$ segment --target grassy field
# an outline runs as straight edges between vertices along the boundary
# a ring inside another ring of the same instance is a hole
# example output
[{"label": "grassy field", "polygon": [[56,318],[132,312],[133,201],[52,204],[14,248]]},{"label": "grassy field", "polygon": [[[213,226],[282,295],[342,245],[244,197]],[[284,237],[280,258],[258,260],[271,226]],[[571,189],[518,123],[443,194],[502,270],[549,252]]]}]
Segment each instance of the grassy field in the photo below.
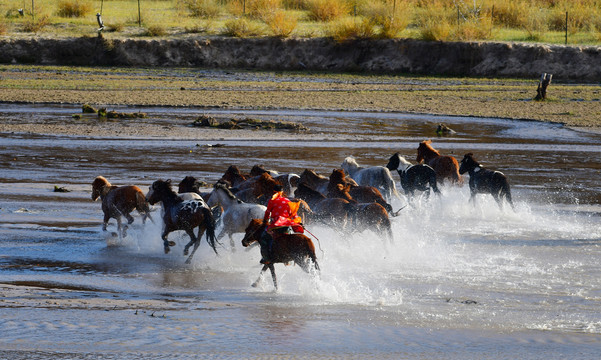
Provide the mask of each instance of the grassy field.
[{"label": "grassy field", "polygon": [[237,36],[241,37],[264,36],[297,37],[333,37],[341,41],[353,38],[396,38],[405,37],[429,40],[487,40],[565,43],[566,10],[568,13],[568,44],[599,44],[601,40],[601,0],[516,0],[503,2],[491,0],[139,0],[0,0],[0,34],[16,37],[38,36],[59,37],[93,36],[98,30],[95,13],[101,13],[105,26],[104,31],[115,37],[171,37],[191,34]]},{"label": "grassy field", "polygon": [[252,109],[271,108],[384,111],[527,119],[555,122],[577,127],[601,127],[601,91],[598,86],[552,83],[548,90],[548,100],[543,102],[533,101],[538,82],[513,79],[455,78],[407,76],[386,76],[347,74],[243,71],[229,70],[225,72],[213,70],[190,69],[98,68],[44,66],[0,65],[0,102],[60,103],[87,104],[97,106],[126,105],[190,106]]}]

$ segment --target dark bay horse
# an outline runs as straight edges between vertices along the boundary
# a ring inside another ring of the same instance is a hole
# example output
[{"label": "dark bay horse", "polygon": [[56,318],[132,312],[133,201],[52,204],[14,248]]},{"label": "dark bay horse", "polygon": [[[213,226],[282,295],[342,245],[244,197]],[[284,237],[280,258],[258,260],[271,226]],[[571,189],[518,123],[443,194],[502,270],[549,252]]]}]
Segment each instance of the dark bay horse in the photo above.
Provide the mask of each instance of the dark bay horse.
[{"label": "dark bay horse", "polygon": [[[351,197],[359,203],[370,203],[375,202],[383,206],[387,212],[392,212],[392,206],[385,201],[380,191],[376,188],[372,186],[352,186],[351,184],[348,191]],[[328,197],[340,197],[336,195],[331,196],[331,193],[335,193],[337,190],[337,185],[344,185],[342,186],[350,185],[347,179],[345,172],[341,169],[334,169],[329,178],[328,189]]]},{"label": "dark bay horse", "polygon": [[[174,246],[175,242],[167,240],[168,234],[173,231],[180,230],[184,230],[190,238],[190,242],[184,247],[184,255],[188,255],[189,248],[194,244],[194,248],[185,263],[190,263],[193,256],[200,244],[200,240],[205,231],[207,242],[216,253],[215,222],[210,208],[200,199],[188,200],[184,200],[177,195],[172,189],[170,180],[165,181],[161,180],[156,180],[150,187],[146,197],[147,201],[151,204],[162,202],[163,210],[163,225],[162,237],[164,244],[164,250],[167,254],[170,250],[170,246]],[[199,229],[196,237],[193,230],[198,226]]]},{"label": "dark bay horse", "polygon": [[435,170],[438,181],[442,182],[448,178],[452,183],[460,185],[464,182],[459,173],[459,167],[458,162],[454,157],[447,155],[442,155],[431,146],[431,140],[424,140],[419,145],[417,149],[417,156],[416,161],[420,163],[424,162]]},{"label": "dark bay horse", "polygon": [[202,192],[200,188],[203,184],[203,182],[199,180],[192,176],[186,176],[178,185],[178,193],[183,194],[181,193],[186,193],[190,192],[195,193],[199,195],[207,202],[210,192]]},{"label": "dark bay horse", "polygon": [[348,201],[350,205],[348,208],[351,217],[354,231],[360,231],[368,229],[388,240],[392,244],[394,240],[389,214],[383,206],[375,202],[364,203],[360,203],[351,197],[348,191],[351,186],[347,185],[337,184],[336,190],[332,189],[331,194],[332,195]]},{"label": "dark bay horse", "polygon": [[437,179],[435,170],[431,166],[424,164],[413,165],[398,153],[396,153],[391,156],[387,165],[385,166],[391,171],[396,170],[400,177],[401,186],[409,198],[413,197],[416,190],[426,192],[428,197],[430,193],[430,188],[436,194],[440,195],[440,192],[437,186]]},{"label": "dark bay horse", "polygon": [[231,165],[226,171],[220,180],[227,181],[231,187],[236,187],[249,178],[250,178],[250,175],[244,174],[241,173],[237,166],[233,165]]},{"label": "dark bay horse", "polygon": [[349,212],[353,210],[351,205],[347,200],[339,198],[328,198],[318,191],[313,189],[305,183],[300,183],[294,194],[295,198],[303,200],[307,203],[313,213],[311,217],[312,220],[321,221],[325,223],[334,225],[341,229],[344,229],[349,219]]},{"label": "dark bay horse", "polygon": [[104,214],[103,231],[107,231],[107,225],[110,218],[115,218],[117,222],[119,236],[126,236],[127,225],[123,226],[121,220],[121,216],[126,217],[128,224],[132,224],[134,219],[130,214],[135,208],[143,217],[143,222],[148,218],[152,219],[150,215],[150,210],[144,194],[140,188],[136,186],[124,186],[120,187],[111,185],[103,176],[97,176],[92,183],[92,200],[95,201],[100,197],[102,201],[102,209]]},{"label": "dark bay horse", "polygon": [[[274,239],[270,256],[271,263],[264,265],[257,280],[251,286],[256,287],[261,279],[264,272],[269,269],[271,273],[273,282],[276,289],[278,288],[277,279],[274,266],[274,263],[284,263],[293,262],[300,266],[305,272],[309,273],[310,269],[309,265],[312,263],[315,269],[319,271],[319,266],[316,259],[315,248],[311,240],[306,236],[302,234],[274,234]],[[259,240],[266,226],[261,219],[253,219],[246,228],[244,237],[242,241],[242,246],[247,247],[254,242]]]},{"label": "dark bay horse", "polygon": [[[313,170],[306,169],[299,175],[298,184],[303,183],[313,189],[318,191],[323,194],[326,195],[328,191],[328,186],[331,180],[327,177],[317,173]],[[356,181],[350,177],[345,177],[345,184],[349,184],[352,186],[358,186]]]},{"label": "dark bay horse", "polygon": [[471,195],[470,199],[475,205],[475,197],[477,193],[486,193],[491,194],[502,210],[504,198],[511,206],[515,210],[510,191],[510,186],[506,177],[502,172],[489,170],[481,166],[475,159],[472,153],[468,153],[463,158],[459,171],[461,174],[468,173],[470,177],[469,182],[470,191]]}]

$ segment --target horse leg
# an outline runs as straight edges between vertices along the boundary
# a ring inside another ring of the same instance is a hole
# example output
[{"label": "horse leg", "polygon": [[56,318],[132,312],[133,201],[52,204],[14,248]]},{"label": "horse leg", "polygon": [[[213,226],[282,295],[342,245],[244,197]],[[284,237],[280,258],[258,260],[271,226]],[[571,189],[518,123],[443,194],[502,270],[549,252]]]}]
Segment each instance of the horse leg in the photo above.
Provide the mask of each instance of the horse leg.
[{"label": "horse leg", "polygon": [[185,231],[188,235],[190,237],[190,241],[185,245],[184,250],[184,255],[188,255],[189,249],[192,245],[196,244],[200,238],[197,239],[192,229],[186,229]]},{"label": "horse leg", "polygon": [[162,238],[164,242],[164,250],[165,254],[169,253],[170,249],[170,246],[175,246],[175,242],[171,241],[168,241],[167,239],[169,232],[166,228],[163,232],[162,237]]},{"label": "horse leg", "polygon": [[104,215],[102,230],[104,231],[108,231],[107,230],[108,223],[110,219],[110,213],[109,215],[106,211]]},{"label": "horse leg", "polygon": [[228,233],[228,238],[229,236],[231,250],[232,252],[236,252],[235,242],[233,238],[232,233]]},{"label": "horse leg", "polygon": [[[186,265],[190,263],[193,256],[199,247],[201,238],[204,233],[205,229],[201,226],[199,226],[199,229],[197,238],[195,242],[194,243],[194,247],[191,253],[186,261]],[[191,244],[192,243],[188,243],[184,249],[184,255],[188,255],[187,254],[188,249]]]},{"label": "horse leg", "polygon": [[132,217],[131,214],[127,213],[122,214],[125,216],[128,222],[128,224],[132,224],[134,221],[133,215]]},{"label": "horse leg", "polygon": [[278,288],[277,279],[274,266],[273,263],[270,263],[268,266],[270,270],[275,289],[277,292]]},{"label": "horse leg", "polygon": [[262,269],[261,270],[259,277],[255,282],[250,285],[253,287],[257,287],[259,282],[260,282],[265,271],[269,268],[268,265],[264,265]]}]

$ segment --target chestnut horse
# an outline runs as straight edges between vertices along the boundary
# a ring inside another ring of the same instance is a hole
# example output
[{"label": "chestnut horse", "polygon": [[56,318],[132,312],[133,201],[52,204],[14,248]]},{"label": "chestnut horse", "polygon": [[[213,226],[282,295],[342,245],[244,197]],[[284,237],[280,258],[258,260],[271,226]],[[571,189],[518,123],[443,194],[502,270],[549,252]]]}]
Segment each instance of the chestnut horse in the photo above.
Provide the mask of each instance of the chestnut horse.
[{"label": "chestnut horse", "polygon": [[468,153],[463,157],[459,171],[462,174],[468,172],[470,177],[469,180],[470,193],[471,193],[470,201],[475,205],[476,193],[487,193],[491,194],[502,210],[503,208],[503,198],[507,201],[515,211],[514,205],[512,199],[510,188],[507,178],[504,174],[498,171],[489,170],[481,166],[475,159],[472,153]]},{"label": "chestnut horse", "polygon": [[[276,291],[278,287],[274,263],[287,263],[292,261],[301,267],[305,272],[309,273],[310,269],[309,265],[312,263],[316,271],[320,270],[316,257],[314,245],[310,239],[303,234],[273,234],[274,238],[270,256],[270,263],[264,265],[261,270],[259,278],[251,286],[256,287],[267,269],[271,271],[272,278]],[[245,230],[245,235],[242,241],[242,246],[247,247],[254,242],[259,240],[266,226],[261,219],[252,219]]]},{"label": "chestnut horse", "polygon": [[[360,203],[368,203],[375,202],[383,206],[387,212],[392,212],[392,206],[385,201],[378,189],[372,186],[349,186],[348,192],[353,199]],[[345,186],[348,184],[346,175],[342,169],[334,169],[329,179],[328,190],[328,197],[340,197],[335,195],[331,196],[332,192],[336,192],[338,184]]]},{"label": "chestnut horse", "polygon": [[92,183],[92,200],[95,201],[100,197],[102,201],[102,208],[104,215],[103,225],[102,229],[106,232],[108,222],[110,218],[115,218],[117,222],[119,236],[126,236],[127,225],[123,226],[121,220],[121,216],[126,217],[128,224],[132,224],[134,219],[130,214],[135,208],[143,217],[143,223],[147,217],[151,219],[149,206],[141,189],[136,186],[124,186],[120,187],[111,185],[103,176],[97,176]]},{"label": "chestnut horse", "polygon": [[[146,198],[150,204],[154,204],[158,202],[162,202],[163,210],[163,229],[161,237],[163,238],[165,254],[170,252],[170,246],[175,246],[175,242],[167,240],[169,232],[180,230],[184,230],[190,238],[190,242],[184,247],[184,255],[188,255],[189,248],[194,245],[193,249],[185,263],[190,263],[193,256],[200,244],[200,239],[206,230],[206,240],[216,254],[215,222],[211,210],[203,200],[184,200],[177,195],[172,189],[170,180],[165,181],[161,180],[156,180],[149,188]],[[197,227],[199,228],[197,237],[193,230]]]},{"label": "chestnut horse", "polygon": [[353,228],[357,231],[368,229],[388,240],[392,244],[394,239],[388,212],[386,210],[383,206],[375,202],[365,203],[359,203],[351,197],[348,191],[349,189],[349,185],[338,184],[331,192],[332,195],[346,200],[352,205],[350,213],[353,223]]},{"label": "chestnut horse", "polygon": [[440,155],[440,153],[431,146],[431,140],[424,140],[419,145],[417,149],[417,156],[416,161],[420,163],[424,162],[435,170],[438,181],[442,183],[445,179],[449,179],[452,183],[460,185],[464,182],[459,172],[459,167],[458,162],[454,157],[446,155]]}]

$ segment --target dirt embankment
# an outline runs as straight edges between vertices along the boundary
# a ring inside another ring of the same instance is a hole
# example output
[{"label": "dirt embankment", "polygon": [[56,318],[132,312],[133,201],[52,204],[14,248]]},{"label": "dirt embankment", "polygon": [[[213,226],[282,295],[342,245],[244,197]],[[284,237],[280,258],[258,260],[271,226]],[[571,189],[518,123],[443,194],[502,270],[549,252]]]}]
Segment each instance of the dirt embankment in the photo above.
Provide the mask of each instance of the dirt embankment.
[{"label": "dirt embankment", "polygon": [[442,75],[537,78],[543,72],[554,73],[554,79],[569,81],[598,82],[601,77],[601,46],[570,46],[516,43],[454,42],[430,42],[408,39],[365,41],[355,41],[340,43],[325,38],[292,39],[259,38],[255,39],[219,38],[175,39],[165,40],[116,39],[85,37],[69,39],[0,39],[0,63],[64,65],[147,66],[177,67],[192,66],[215,68],[240,68],[270,70],[305,70],[360,71],[382,73],[405,73]]}]

